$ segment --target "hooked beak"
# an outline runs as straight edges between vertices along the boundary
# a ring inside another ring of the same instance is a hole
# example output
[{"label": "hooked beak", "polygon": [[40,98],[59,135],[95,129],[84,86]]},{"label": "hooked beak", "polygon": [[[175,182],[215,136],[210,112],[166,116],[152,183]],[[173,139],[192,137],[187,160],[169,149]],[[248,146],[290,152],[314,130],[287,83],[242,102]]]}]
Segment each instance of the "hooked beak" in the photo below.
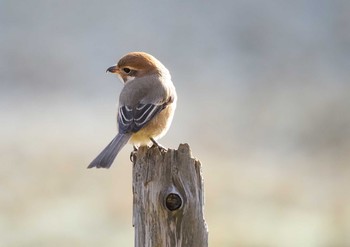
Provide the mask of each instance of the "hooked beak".
[{"label": "hooked beak", "polygon": [[110,67],[106,70],[106,74],[108,72],[113,73],[117,73],[119,69],[117,69],[119,68],[115,65]]}]

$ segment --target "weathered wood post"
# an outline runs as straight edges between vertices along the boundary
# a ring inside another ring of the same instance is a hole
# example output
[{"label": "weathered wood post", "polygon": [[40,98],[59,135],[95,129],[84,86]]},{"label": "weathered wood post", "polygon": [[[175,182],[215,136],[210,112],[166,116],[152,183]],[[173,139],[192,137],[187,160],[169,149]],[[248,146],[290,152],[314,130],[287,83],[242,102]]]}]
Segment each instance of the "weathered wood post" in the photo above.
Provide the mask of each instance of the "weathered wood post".
[{"label": "weathered wood post", "polygon": [[188,144],[180,144],[178,150],[169,150],[162,152],[156,147],[142,147],[135,153],[133,164],[133,225],[135,229],[135,247],[208,247],[208,232],[203,212],[204,204],[204,199],[203,182],[200,162],[192,157]]}]

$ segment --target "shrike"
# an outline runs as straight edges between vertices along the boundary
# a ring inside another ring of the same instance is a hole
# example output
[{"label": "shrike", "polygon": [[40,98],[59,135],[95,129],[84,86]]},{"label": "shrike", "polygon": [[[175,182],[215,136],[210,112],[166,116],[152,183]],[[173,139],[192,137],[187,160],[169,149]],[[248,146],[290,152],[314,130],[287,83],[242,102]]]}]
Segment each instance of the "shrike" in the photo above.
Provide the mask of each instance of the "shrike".
[{"label": "shrike", "polygon": [[117,117],[118,127],[118,133],[115,137],[95,159],[90,164],[87,168],[109,168],[112,164],[119,151],[129,142],[135,146],[142,146],[150,144],[152,142],[157,145],[156,140],[165,135],[171,124],[176,106],[177,95],[168,70],[159,60],[149,54],[142,52],[131,52],[122,57],[117,64],[108,68],[106,72],[115,73],[120,79],[125,84],[119,96],[119,104]]}]

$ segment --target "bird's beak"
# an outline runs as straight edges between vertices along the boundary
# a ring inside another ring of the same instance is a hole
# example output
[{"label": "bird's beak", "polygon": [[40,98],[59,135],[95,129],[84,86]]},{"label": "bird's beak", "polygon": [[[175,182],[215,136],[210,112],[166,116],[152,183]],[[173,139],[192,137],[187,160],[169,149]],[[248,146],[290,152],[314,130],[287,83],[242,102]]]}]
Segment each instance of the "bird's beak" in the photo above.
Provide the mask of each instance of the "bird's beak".
[{"label": "bird's beak", "polygon": [[110,67],[105,71],[107,72],[114,73],[118,73],[119,69],[118,69],[117,65],[115,65]]}]

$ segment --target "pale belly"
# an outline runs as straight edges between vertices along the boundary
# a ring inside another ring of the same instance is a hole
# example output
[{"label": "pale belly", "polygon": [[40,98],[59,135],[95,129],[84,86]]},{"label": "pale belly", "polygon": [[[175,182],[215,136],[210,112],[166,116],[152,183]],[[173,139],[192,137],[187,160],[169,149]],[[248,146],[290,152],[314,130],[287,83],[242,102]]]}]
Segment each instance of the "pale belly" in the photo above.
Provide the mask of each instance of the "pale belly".
[{"label": "pale belly", "polygon": [[162,111],[156,116],[144,127],[137,132],[132,135],[129,141],[132,144],[137,146],[141,145],[142,146],[149,145],[151,142],[150,138],[152,138],[156,140],[164,136],[168,130],[172,121],[174,113],[175,107],[174,105],[170,105]]}]

